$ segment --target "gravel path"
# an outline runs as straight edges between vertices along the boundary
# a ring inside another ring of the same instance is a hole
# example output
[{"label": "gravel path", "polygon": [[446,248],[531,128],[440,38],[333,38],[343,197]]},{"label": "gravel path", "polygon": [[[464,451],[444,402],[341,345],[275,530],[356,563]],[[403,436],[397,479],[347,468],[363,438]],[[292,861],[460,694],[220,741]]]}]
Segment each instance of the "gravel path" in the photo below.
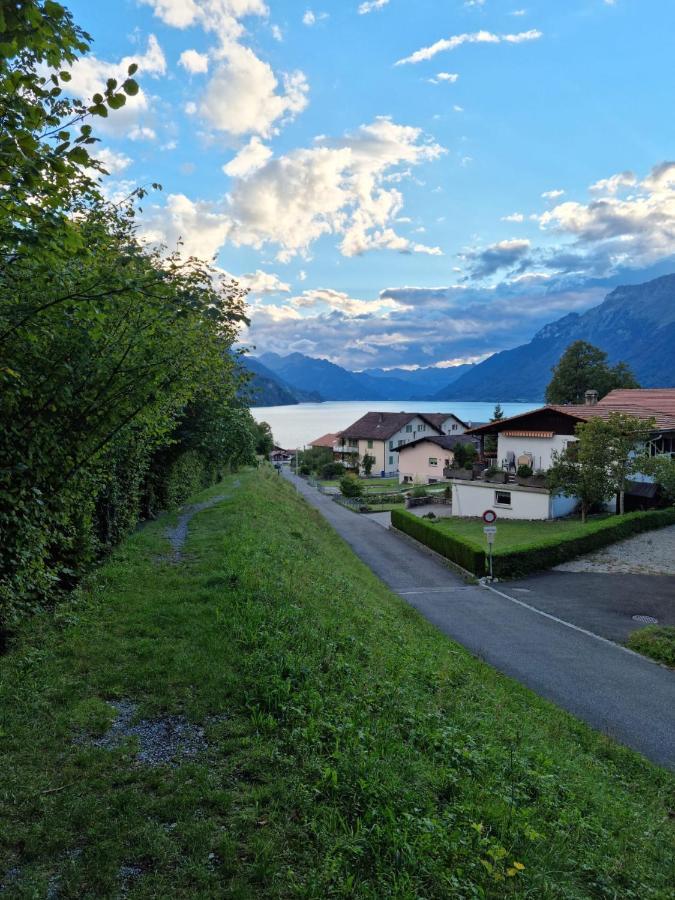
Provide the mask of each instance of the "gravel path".
[{"label": "gravel path", "polygon": [[[166,535],[172,548],[172,553],[170,558],[172,562],[179,562],[182,558],[182,550],[187,539],[189,522],[195,515],[204,510],[212,507],[224,500],[231,499],[230,495],[220,495],[198,504],[191,505],[183,508],[180,515],[176,526],[172,527],[166,529]],[[237,479],[231,487],[238,488],[241,482]]]},{"label": "gravel path", "polygon": [[622,541],[600,550],[555,567],[557,571],[624,574],[675,575],[675,526],[670,526],[665,528],[645,533]]}]

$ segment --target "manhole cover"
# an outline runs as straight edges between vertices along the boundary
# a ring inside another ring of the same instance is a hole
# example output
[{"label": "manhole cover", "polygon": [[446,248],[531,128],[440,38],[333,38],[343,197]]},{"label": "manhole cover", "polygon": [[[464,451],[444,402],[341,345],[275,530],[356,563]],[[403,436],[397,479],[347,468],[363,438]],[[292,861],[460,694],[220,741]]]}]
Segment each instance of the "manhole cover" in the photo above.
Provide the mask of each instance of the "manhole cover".
[{"label": "manhole cover", "polygon": [[633,615],[632,618],[635,621],[645,624],[658,624],[658,619],[652,616],[646,615]]}]

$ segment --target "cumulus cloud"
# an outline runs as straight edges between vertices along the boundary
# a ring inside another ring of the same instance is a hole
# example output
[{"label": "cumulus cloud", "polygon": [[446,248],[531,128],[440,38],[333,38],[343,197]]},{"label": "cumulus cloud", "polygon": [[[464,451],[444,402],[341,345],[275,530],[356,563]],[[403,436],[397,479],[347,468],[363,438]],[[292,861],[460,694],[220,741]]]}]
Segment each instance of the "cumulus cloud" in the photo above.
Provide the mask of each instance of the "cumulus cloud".
[{"label": "cumulus cloud", "polygon": [[252,273],[246,274],[237,279],[243,287],[248,288],[252,296],[257,296],[271,294],[290,293],[290,284],[283,282],[275,273],[268,273],[259,269]]},{"label": "cumulus cloud", "polygon": [[194,201],[183,194],[168,194],[164,208],[156,208],[146,217],[142,230],[142,236],[149,242],[155,244],[166,244],[172,250],[180,240],[183,253],[187,256],[195,255],[206,260],[212,258],[222,246],[231,228],[231,222],[208,201]]},{"label": "cumulus cloud", "polygon": [[239,152],[229,163],[223,165],[222,169],[225,174],[232,177],[247,177],[259,169],[272,157],[273,153],[271,149],[263,143],[258,137],[254,136]]},{"label": "cumulus cloud", "polygon": [[504,216],[501,220],[506,222],[515,223],[522,223],[524,220],[524,214],[517,212]]},{"label": "cumulus cloud", "polygon": [[277,78],[269,64],[261,60],[251,49],[235,43],[224,49],[223,58],[212,76],[198,105],[199,113],[214,129],[238,136],[249,133],[269,137],[277,132],[279,123],[293,118],[307,106],[308,85],[304,74],[299,71],[283,74],[281,89]]},{"label": "cumulus cloud", "polygon": [[204,73],[208,72],[209,61],[208,54],[201,53],[193,49],[189,49],[182,52],[179,59],[179,63],[189,72],[193,74]]},{"label": "cumulus cloud", "polygon": [[96,150],[94,154],[96,159],[101,163],[110,175],[116,175],[122,172],[132,163],[132,159],[124,153],[115,151],[108,148],[101,148]]},{"label": "cumulus cloud", "polygon": [[[150,34],[145,52],[126,56],[115,62],[102,60],[91,54],[78,58],[69,69],[71,79],[68,85],[68,90],[71,95],[84,101],[90,101],[94,94],[103,92],[108,78],[116,78],[120,83],[126,79],[128,67],[133,63],[138,65],[137,79],[143,80],[147,76],[158,78],[166,73],[166,59],[157,38]],[[152,129],[144,123],[152,119],[151,100],[141,86],[136,96],[127,97],[125,105],[105,119],[97,119],[97,129],[100,133],[122,136],[130,130],[145,125],[149,133]]]},{"label": "cumulus cloud", "polygon": [[429,82],[433,84],[448,83],[455,83],[459,79],[459,75],[457,73],[439,72],[436,76],[428,79]]},{"label": "cumulus cloud", "polygon": [[304,14],[302,20],[303,24],[308,27],[312,27],[318,23],[327,19],[329,15],[326,12],[316,13],[313,10],[309,9]]},{"label": "cumulus cloud", "polygon": [[541,196],[542,198],[550,200],[556,199],[564,195],[565,191],[561,189],[554,189],[542,193]]},{"label": "cumulus cloud", "polygon": [[205,30],[213,32],[224,42],[239,39],[245,31],[240,20],[248,16],[268,17],[269,11],[264,0],[139,0],[144,4],[152,7],[154,14],[167,25],[181,29],[199,24]]},{"label": "cumulus cloud", "polygon": [[542,31],[532,29],[527,31],[514,34],[505,34],[501,35],[482,30],[477,32],[454,35],[446,39],[442,39],[429,46],[419,49],[409,56],[398,60],[395,65],[414,64],[431,59],[439,53],[453,50],[464,44],[479,43],[499,44],[504,43],[515,44],[537,40],[542,37]]},{"label": "cumulus cloud", "polygon": [[374,11],[379,10],[389,4],[389,0],[365,0],[358,6],[358,13],[361,15],[367,14]]}]

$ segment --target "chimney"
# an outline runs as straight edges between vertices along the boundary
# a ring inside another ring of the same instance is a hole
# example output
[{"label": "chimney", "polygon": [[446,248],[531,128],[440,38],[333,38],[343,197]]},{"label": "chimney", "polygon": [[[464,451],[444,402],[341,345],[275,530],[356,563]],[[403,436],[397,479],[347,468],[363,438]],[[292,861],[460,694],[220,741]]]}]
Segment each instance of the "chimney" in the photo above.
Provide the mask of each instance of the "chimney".
[{"label": "chimney", "polygon": [[598,401],[598,390],[587,390],[585,393],[585,406],[593,406],[597,405]]}]

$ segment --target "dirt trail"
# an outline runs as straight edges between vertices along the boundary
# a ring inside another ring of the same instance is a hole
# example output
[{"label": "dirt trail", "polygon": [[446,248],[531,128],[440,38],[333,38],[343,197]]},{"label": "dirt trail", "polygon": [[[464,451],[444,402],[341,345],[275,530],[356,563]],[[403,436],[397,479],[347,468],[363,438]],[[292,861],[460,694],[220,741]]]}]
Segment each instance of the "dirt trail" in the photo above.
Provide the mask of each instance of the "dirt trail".
[{"label": "dirt trail", "polygon": [[[188,535],[188,529],[189,523],[194,516],[200,512],[216,505],[224,500],[231,499],[231,495],[219,495],[201,503],[193,504],[183,508],[180,515],[176,526],[172,527],[166,529],[166,535],[171,546],[171,551],[170,560],[173,562],[180,562],[183,557],[182,551]],[[238,479],[233,483],[232,487],[236,489],[241,485]]]}]

